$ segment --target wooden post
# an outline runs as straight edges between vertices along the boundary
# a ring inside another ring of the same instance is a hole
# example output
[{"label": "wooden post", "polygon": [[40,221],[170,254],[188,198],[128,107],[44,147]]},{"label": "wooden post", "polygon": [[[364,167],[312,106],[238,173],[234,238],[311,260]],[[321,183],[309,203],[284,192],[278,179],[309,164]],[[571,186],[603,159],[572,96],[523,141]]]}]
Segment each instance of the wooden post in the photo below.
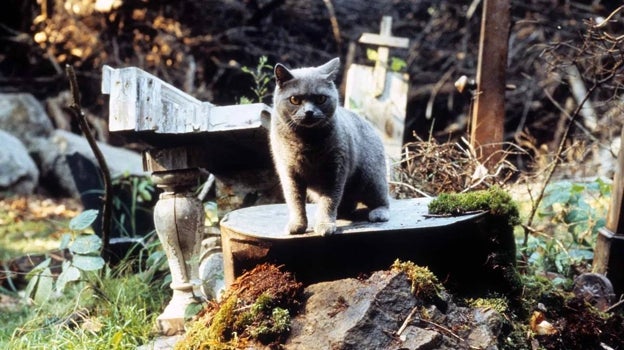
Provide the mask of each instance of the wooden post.
[{"label": "wooden post", "polygon": [[480,38],[479,55],[476,80],[477,84],[477,92],[472,113],[470,141],[473,147],[477,152],[478,159],[488,167],[496,164],[501,157],[501,153],[496,151],[501,151],[504,133],[505,106],[504,101],[508,38],[510,22],[510,0],[484,0]]},{"label": "wooden post", "polygon": [[[613,286],[614,292],[618,295],[624,293],[624,212],[622,211],[624,198],[624,142],[620,148],[619,154],[612,187],[611,202],[608,213],[605,227],[600,229],[597,238],[596,246],[594,251],[593,272],[605,275],[609,278]],[[620,136],[624,138],[624,127]]]}]

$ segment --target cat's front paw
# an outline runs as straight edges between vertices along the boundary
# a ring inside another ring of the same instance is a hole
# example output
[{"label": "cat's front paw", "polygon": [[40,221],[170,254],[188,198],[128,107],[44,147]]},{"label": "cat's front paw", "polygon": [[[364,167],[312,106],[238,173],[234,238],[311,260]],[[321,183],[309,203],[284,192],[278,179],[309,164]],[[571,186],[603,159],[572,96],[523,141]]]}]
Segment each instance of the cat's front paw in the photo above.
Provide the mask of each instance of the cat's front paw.
[{"label": "cat's front paw", "polygon": [[368,219],[371,222],[384,222],[388,221],[390,217],[390,213],[388,208],[383,206],[374,209],[369,212]]},{"label": "cat's front paw", "polygon": [[332,234],[336,232],[337,228],[335,223],[331,222],[319,222],[321,223],[317,223],[314,227],[314,231],[315,233],[320,235],[327,236]]},{"label": "cat's front paw", "polygon": [[289,222],[286,228],[286,233],[289,234],[293,235],[302,234],[306,232],[307,228],[307,223],[305,222],[296,221],[293,221]]}]

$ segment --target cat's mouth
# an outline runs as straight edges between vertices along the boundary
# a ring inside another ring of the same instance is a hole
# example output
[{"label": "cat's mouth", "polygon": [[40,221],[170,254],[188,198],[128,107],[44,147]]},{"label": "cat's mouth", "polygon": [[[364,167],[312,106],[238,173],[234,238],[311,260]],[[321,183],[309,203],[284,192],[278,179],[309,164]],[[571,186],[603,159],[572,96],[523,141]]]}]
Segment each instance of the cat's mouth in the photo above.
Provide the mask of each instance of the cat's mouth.
[{"label": "cat's mouth", "polygon": [[312,128],[316,126],[321,124],[323,122],[323,118],[306,117],[302,117],[304,118],[293,118],[292,120],[295,125],[306,128]]},{"label": "cat's mouth", "polygon": [[324,123],[325,119],[326,118],[322,118],[311,116],[306,116],[304,117],[293,117],[293,121],[295,125],[302,127],[308,128],[312,128],[320,125]]}]

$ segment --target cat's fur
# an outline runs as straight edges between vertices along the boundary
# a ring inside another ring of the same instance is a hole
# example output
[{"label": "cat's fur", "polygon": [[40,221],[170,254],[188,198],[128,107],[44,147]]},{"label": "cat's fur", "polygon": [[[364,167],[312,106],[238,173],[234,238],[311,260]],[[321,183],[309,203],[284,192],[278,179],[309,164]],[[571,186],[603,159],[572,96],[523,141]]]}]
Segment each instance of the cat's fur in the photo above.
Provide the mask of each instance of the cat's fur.
[{"label": "cat's fur", "polygon": [[276,84],[270,134],[270,141],[273,158],[282,186],[290,217],[286,229],[289,234],[300,234],[305,232],[308,226],[305,210],[306,192],[318,203],[314,233],[326,235],[336,232],[336,218],[354,211],[358,203],[364,203],[370,210],[368,217],[370,222],[389,221],[389,202],[384,150],[381,140],[370,123],[352,112],[338,106],[339,98],[334,82],[340,63],[339,58],[335,58],[321,66],[295,69],[290,70],[278,63],[275,67]]}]

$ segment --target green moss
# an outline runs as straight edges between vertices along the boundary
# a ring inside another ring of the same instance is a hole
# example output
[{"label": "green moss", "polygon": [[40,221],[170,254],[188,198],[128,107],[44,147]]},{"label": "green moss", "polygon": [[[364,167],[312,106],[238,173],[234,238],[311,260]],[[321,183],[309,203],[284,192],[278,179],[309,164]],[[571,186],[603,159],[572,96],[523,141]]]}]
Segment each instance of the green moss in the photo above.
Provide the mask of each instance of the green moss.
[{"label": "green moss", "polygon": [[261,322],[248,330],[252,338],[265,342],[272,341],[290,330],[290,312],[286,309],[277,307],[272,309],[270,318],[259,321]]},{"label": "green moss", "polygon": [[444,288],[435,275],[426,267],[419,266],[410,261],[403,262],[398,259],[393,263],[391,269],[394,271],[400,271],[405,273],[411,281],[411,290],[413,295],[426,301],[433,301],[439,297],[439,292],[443,291]]},{"label": "green moss", "polygon": [[290,329],[291,318],[288,309],[275,306],[276,302],[274,297],[267,293],[262,293],[253,304],[245,307],[240,306],[236,295],[231,295],[223,302],[215,313],[191,324],[184,339],[176,344],[176,349],[232,349],[237,348],[252,341],[258,341],[264,344],[268,344],[283,337]]},{"label": "green moss", "polygon": [[466,299],[466,303],[470,306],[475,308],[492,309],[502,314],[506,312],[509,308],[508,301],[506,298],[498,297],[493,297],[491,298],[481,298],[471,299],[473,298]]},{"label": "green moss", "polygon": [[220,304],[219,308],[214,315],[206,317],[210,319],[207,326],[205,317],[195,322],[191,323],[187,330],[185,338],[180,341],[175,345],[174,349],[209,349],[214,350],[231,349],[236,347],[236,339],[232,340],[231,335],[234,324],[236,322],[235,313],[237,302],[236,296],[232,295]]},{"label": "green moss", "polygon": [[483,190],[463,193],[442,194],[431,202],[428,207],[431,214],[448,214],[453,215],[462,214],[474,211],[489,211],[491,215],[508,217],[508,221],[510,225],[515,225],[519,224],[519,213],[517,204],[511,198],[509,194],[496,185],[487,190]]}]

